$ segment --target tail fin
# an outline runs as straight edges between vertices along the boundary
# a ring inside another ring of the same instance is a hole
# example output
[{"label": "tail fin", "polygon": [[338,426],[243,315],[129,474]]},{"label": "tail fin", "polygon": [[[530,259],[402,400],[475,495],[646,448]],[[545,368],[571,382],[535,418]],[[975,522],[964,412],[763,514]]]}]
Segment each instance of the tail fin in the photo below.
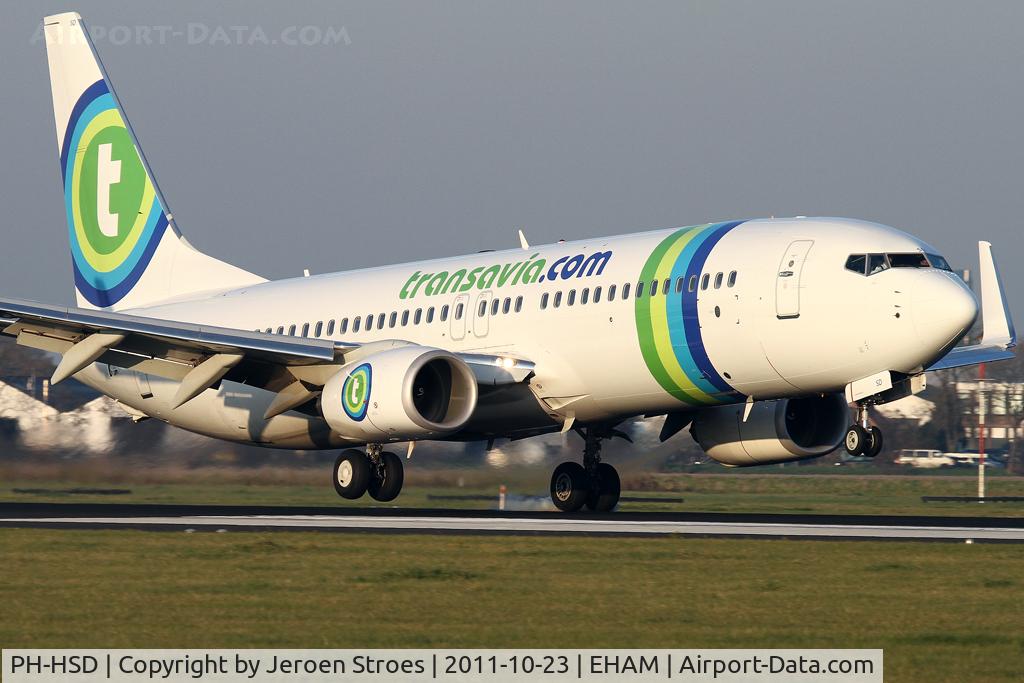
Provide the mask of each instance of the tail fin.
[{"label": "tail fin", "polygon": [[135,308],[202,292],[235,288],[264,281],[262,278],[198,252],[181,236],[78,13],[65,13],[44,18],[44,25],[54,110],[78,306],[114,310]]}]

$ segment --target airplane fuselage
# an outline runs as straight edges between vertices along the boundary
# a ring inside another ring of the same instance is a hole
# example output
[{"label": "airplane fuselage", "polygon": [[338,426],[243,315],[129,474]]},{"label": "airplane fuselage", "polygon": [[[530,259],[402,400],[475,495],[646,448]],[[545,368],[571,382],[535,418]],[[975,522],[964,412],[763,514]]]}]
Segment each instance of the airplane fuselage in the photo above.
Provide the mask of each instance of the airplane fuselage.
[{"label": "airplane fuselage", "polygon": [[[633,415],[656,414],[745,401],[839,392],[850,382],[885,370],[917,374],[959,340],[973,322],[976,310],[973,296],[957,275],[936,267],[894,267],[869,275],[845,267],[852,254],[918,254],[936,254],[930,246],[899,230],[856,220],[796,218],[742,221],[640,233],[270,282],[129,312],[162,319],[362,343],[398,339],[457,352],[494,354],[532,360],[538,369],[529,384],[530,397],[512,397],[502,416],[480,416],[461,438],[501,436],[550,430],[570,417],[579,423],[614,422]],[[227,380],[190,403],[172,411],[165,408],[177,383],[102,366],[82,378],[134,409],[211,436],[290,447],[335,447],[346,442],[326,434],[315,418],[291,412],[259,425],[253,416],[273,394]]]}]

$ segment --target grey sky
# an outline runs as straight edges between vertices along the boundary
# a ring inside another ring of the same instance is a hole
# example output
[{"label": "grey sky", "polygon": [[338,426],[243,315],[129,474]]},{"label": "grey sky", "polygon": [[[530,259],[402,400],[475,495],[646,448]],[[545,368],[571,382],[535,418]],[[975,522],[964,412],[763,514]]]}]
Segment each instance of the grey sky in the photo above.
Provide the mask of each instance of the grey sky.
[{"label": "grey sky", "polygon": [[[4,119],[0,173],[4,218],[0,295],[65,303],[73,298],[44,45],[34,37],[43,14],[77,9],[93,28],[169,26],[185,35],[147,43],[111,34],[97,46],[183,232],[203,250],[271,278],[326,271],[513,246],[520,226],[534,242],[768,215],[838,215],[876,220],[908,230],[935,244],[957,267],[975,267],[977,238],[993,240],[1018,322],[1024,320],[1022,153],[1024,5],[1018,2],[523,2],[293,2],[288,4],[100,1],[9,3],[0,12],[0,57]],[[285,29],[306,26],[343,30],[350,43],[310,46],[280,45]],[[194,39],[219,27],[248,26],[243,43],[252,40],[256,26],[276,45],[242,45]]]}]

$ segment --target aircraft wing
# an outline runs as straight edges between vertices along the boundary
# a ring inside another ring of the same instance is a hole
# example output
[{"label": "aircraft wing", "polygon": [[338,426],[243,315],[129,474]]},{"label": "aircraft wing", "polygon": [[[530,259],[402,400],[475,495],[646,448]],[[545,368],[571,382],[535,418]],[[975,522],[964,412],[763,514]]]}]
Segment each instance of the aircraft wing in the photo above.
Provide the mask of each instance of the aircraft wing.
[{"label": "aircraft wing", "polygon": [[[97,361],[183,382],[175,403],[183,404],[233,371],[248,384],[279,392],[289,389],[290,396],[311,398],[342,365],[386,345],[405,343],[397,340],[360,344],[193,324],[120,313],[54,306],[19,300],[0,300],[0,333],[17,338],[18,344],[62,354],[52,379],[55,384]],[[518,383],[528,378],[535,366],[529,361],[484,354],[457,354],[472,368],[480,383],[491,385]]]},{"label": "aircraft wing", "polygon": [[982,240],[979,244],[981,310],[983,334],[980,342],[974,345],[956,347],[928,368],[929,371],[961,367],[1013,358],[1015,354],[1012,350],[1016,345],[1016,334],[1007,303],[1002,282],[992,254],[991,243]]}]

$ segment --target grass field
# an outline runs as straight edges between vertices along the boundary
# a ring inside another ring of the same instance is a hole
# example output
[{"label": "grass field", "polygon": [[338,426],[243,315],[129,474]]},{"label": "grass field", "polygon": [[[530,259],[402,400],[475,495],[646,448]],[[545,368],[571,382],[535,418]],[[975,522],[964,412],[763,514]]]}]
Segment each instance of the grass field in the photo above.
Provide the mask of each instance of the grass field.
[{"label": "grass field", "polygon": [[[645,474],[625,477],[626,495],[683,497],[684,503],[623,503],[621,510],[637,510],[859,514],[1024,516],[1024,503],[922,503],[921,495],[976,495],[976,481],[968,476],[930,475],[909,476],[887,475],[865,476],[833,474]],[[277,479],[272,472],[244,472],[230,475],[198,472],[191,478],[153,478],[143,484],[130,479],[107,482],[72,480],[4,480],[0,490],[0,502],[27,501],[185,503],[333,506],[339,507],[375,505],[369,497],[353,503],[339,498],[329,483],[329,467],[322,472],[305,472],[300,476],[284,471]],[[413,475],[401,496],[389,505],[406,508],[429,507],[491,508],[496,505],[498,484],[504,480],[508,485],[510,508],[546,505],[547,483],[533,473],[511,472],[504,476],[492,473],[490,483],[478,476],[467,481],[464,487],[453,486],[456,476],[444,474]],[[992,476],[988,488],[989,495],[1024,496],[1024,477]],[[128,489],[130,493],[119,496],[59,493],[77,487]],[[439,500],[430,496],[473,495],[493,496],[491,501]],[[34,493],[19,493],[15,490],[41,490]]]},{"label": "grass field", "polygon": [[722,540],[669,538],[647,539],[430,536],[306,533],[171,533],[0,529],[0,606],[0,647],[841,647],[885,648],[885,681],[1020,681],[1024,672],[1024,548],[1010,545]]}]

